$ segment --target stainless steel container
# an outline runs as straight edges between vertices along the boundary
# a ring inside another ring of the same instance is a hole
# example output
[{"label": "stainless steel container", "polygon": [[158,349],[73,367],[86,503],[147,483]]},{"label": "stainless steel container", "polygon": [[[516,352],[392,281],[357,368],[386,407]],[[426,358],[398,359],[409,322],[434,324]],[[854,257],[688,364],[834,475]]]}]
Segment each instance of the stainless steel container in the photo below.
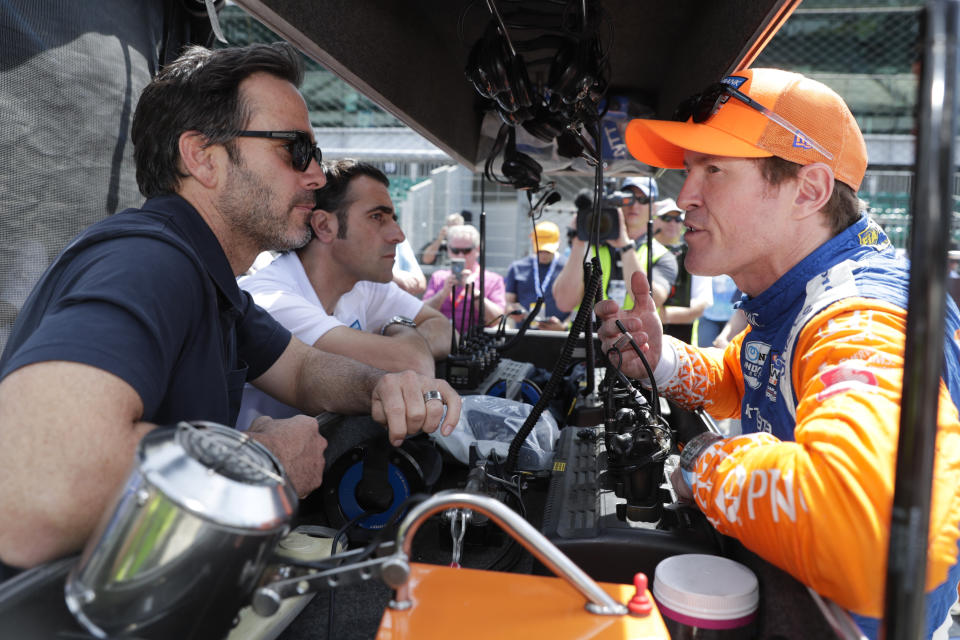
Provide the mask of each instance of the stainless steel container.
[{"label": "stainless steel container", "polygon": [[278,460],[264,447],[241,432],[211,423],[181,423],[174,429],[156,429],[141,440],[133,468],[112,509],[108,509],[64,585],[67,607],[87,630],[98,638],[126,635],[141,638],[220,638],[228,633],[240,607],[247,603],[277,542],[288,532],[290,521],[297,508],[297,497]]}]

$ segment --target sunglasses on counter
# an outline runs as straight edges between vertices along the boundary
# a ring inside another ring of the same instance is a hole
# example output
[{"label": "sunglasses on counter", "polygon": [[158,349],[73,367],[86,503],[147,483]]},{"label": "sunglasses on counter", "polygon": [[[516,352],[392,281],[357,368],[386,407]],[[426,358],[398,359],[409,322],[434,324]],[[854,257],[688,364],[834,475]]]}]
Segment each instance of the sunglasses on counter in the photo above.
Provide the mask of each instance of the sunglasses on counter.
[{"label": "sunglasses on counter", "polygon": [[318,145],[314,143],[306,132],[300,131],[257,131],[248,130],[236,132],[236,137],[252,137],[289,140],[285,146],[290,153],[293,167],[299,171],[303,172],[307,170],[311,160],[315,160],[319,165],[322,161],[322,153]]},{"label": "sunglasses on counter", "polygon": [[801,138],[814,149],[831,161],[834,156],[811,137],[786,119],[728,84],[720,82],[711,85],[702,92],[687,99],[679,105],[674,115],[674,120],[685,122],[692,117],[694,123],[703,123],[713,116],[731,97],[735,98],[760,113],[773,122],[796,136]]},{"label": "sunglasses on counter", "polygon": [[475,247],[471,246],[471,247],[462,248],[452,247],[448,247],[448,251],[452,254],[457,255],[465,255],[471,252]]}]

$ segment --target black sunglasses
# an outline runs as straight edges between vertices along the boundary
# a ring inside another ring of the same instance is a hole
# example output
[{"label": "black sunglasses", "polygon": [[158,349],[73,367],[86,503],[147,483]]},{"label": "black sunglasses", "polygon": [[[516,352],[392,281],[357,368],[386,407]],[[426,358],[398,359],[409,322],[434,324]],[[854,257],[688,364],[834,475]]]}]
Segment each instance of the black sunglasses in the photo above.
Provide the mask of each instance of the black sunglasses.
[{"label": "black sunglasses", "polygon": [[649,196],[645,193],[641,191],[637,194],[629,188],[626,188],[604,197],[603,205],[618,207],[627,207],[637,203],[641,205],[649,204],[650,200]]},{"label": "black sunglasses", "polygon": [[684,217],[677,215],[664,215],[659,217],[660,220],[666,222],[682,222]]},{"label": "black sunglasses", "polygon": [[687,99],[679,105],[674,115],[674,120],[685,122],[692,117],[694,123],[703,123],[715,114],[729,99],[733,97],[762,114],[770,120],[796,136],[801,138],[814,149],[832,161],[833,155],[811,137],[787,120],[733,87],[722,82],[711,85],[702,92]]},{"label": "black sunglasses", "polygon": [[282,139],[290,141],[285,146],[290,152],[293,167],[302,172],[306,171],[312,158],[319,164],[322,162],[322,153],[318,145],[314,143],[306,132],[300,131],[256,131],[248,130],[234,133],[238,137],[248,137]]},{"label": "black sunglasses", "polygon": [[462,248],[452,247],[448,247],[448,251],[453,254],[461,254],[465,255],[471,252],[475,247],[471,246],[471,247]]}]

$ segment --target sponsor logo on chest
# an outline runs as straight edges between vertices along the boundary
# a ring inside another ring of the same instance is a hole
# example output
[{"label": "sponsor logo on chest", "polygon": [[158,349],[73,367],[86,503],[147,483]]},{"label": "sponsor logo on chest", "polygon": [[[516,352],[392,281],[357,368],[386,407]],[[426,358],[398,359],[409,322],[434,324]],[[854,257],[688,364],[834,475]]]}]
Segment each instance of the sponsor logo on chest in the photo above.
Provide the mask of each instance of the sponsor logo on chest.
[{"label": "sponsor logo on chest", "polygon": [[759,389],[762,382],[762,370],[767,361],[770,349],[770,345],[762,342],[752,341],[743,345],[742,350],[742,365],[744,381],[751,389]]}]

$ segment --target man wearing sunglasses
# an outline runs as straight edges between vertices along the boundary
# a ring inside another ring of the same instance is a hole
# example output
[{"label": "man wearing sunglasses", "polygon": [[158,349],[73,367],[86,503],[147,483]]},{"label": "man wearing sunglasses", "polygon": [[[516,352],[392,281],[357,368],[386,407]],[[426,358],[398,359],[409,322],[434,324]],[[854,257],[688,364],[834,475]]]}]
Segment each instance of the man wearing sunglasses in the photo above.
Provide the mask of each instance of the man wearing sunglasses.
[{"label": "man wearing sunglasses", "polygon": [[[599,252],[602,274],[601,290],[604,298],[617,301],[618,305],[628,308],[633,307],[633,299],[628,287],[633,274],[639,272],[646,274],[648,245],[652,252],[652,264],[653,296],[658,306],[663,304],[669,295],[677,276],[676,258],[657,240],[647,243],[647,223],[651,210],[651,199],[658,196],[657,182],[651,177],[628,177],[622,182],[620,190],[634,196],[618,208],[619,234],[600,245]],[[557,306],[561,311],[568,312],[577,309],[584,295],[583,262],[589,247],[588,241],[578,238],[572,240],[570,255],[564,268],[557,276],[552,290]]]},{"label": "man wearing sunglasses", "polygon": [[[82,232],[48,268],[23,308],[0,361],[0,566],[29,567],[79,550],[127,476],[139,438],[152,429],[186,420],[204,420],[233,425],[245,381],[312,415],[325,411],[365,413],[386,424],[395,443],[410,432],[436,430],[445,414],[444,432],[449,434],[459,417],[460,399],[445,382],[411,372],[388,374],[344,357],[320,351],[297,340],[238,288],[234,277],[246,271],[260,251],[298,248],[308,241],[315,191],[325,183],[306,105],[297,88],[304,74],[299,53],[287,44],[220,49],[190,48],[144,88],[134,114],[131,132],[140,190],[148,198],[141,208],[120,212]],[[321,483],[326,445],[313,418],[303,415],[285,420],[260,419],[249,432],[278,456],[299,496],[306,495]]]},{"label": "man wearing sunglasses", "polygon": [[[310,218],[313,237],[304,247],[285,253],[252,275],[240,278],[239,284],[262,307],[299,339],[323,351],[340,354],[389,372],[411,369],[431,378],[435,375],[435,360],[448,356],[451,340],[451,326],[442,314],[391,282],[396,250],[405,237],[397,221],[389,191],[389,179],[375,166],[351,160],[341,160],[324,164],[325,186],[316,192],[316,208]],[[247,384],[237,427],[244,428],[260,415],[286,418],[299,412]]]},{"label": "man wearing sunglasses", "polygon": [[440,311],[445,317],[452,319],[457,331],[462,333],[471,326],[484,326],[499,319],[506,309],[505,284],[502,276],[490,270],[484,270],[484,317],[480,319],[480,233],[473,225],[466,224],[449,227],[447,234],[447,250],[450,256],[451,269],[438,269],[432,274],[423,297],[425,304]]},{"label": "man wearing sunglasses", "polygon": [[662,319],[664,323],[664,332],[691,344],[696,323],[703,313],[713,302],[711,278],[690,274],[684,264],[687,246],[683,238],[684,232],[684,213],[673,198],[665,198],[654,203],[654,237],[675,256],[678,266],[678,273],[675,285],[672,290],[662,309]]},{"label": "man wearing sunglasses", "polygon": [[[618,349],[626,374],[643,379],[646,372],[615,324],[618,317],[646,354],[658,386],[670,399],[690,409],[702,406],[716,419],[741,418],[743,434],[728,438],[703,433],[687,442],[672,480],[678,495],[694,501],[718,530],[741,540],[745,546],[851,612],[867,636],[876,638],[882,610],[904,356],[908,271],[881,229],[864,215],[856,195],[867,167],[866,145],[855,119],[842,99],[828,87],[797,74],[767,68],[737,72],[684,104],[675,121],[633,120],[627,127],[627,146],[636,158],[654,166],[685,169],[688,174],[676,201],[685,211],[688,270],[701,275],[729,274],[745,295],[740,305],[750,325],[723,350],[698,349],[663,334],[643,277],[632,281],[637,307],[626,313],[609,301],[597,305],[603,349]],[[941,338],[946,356],[939,394],[939,429],[934,474],[927,568],[927,636],[950,622],[948,611],[957,598],[960,465],[960,349],[953,338],[960,326],[956,305],[949,301],[945,333]]]}]

